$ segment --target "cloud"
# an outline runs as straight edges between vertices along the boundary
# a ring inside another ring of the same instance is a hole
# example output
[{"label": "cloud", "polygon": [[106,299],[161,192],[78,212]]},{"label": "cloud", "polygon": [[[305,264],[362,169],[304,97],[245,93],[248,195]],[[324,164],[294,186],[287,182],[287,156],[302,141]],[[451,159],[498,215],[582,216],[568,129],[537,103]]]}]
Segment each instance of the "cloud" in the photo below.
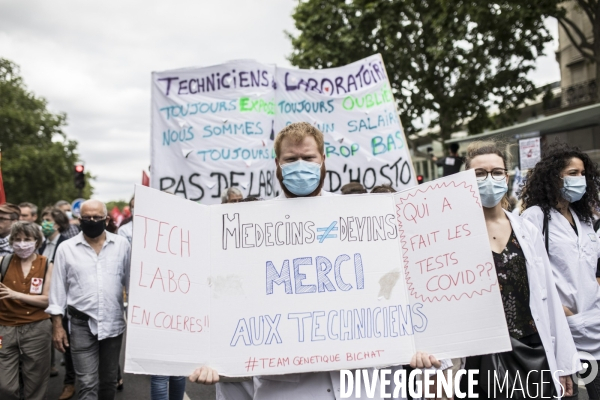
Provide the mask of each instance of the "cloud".
[{"label": "cloud", "polygon": [[[47,99],[52,110],[68,113],[68,125],[65,129],[68,137],[79,141],[79,150],[86,167],[95,177],[96,197],[102,200],[128,199],[133,192],[133,184],[141,182],[141,170],[148,168],[150,149],[150,75],[152,71],[218,64],[229,60],[248,58],[289,67],[285,57],[291,53],[291,46],[283,31],[295,30],[291,14],[297,1],[289,0],[240,0],[194,1],[172,0],[168,2],[107,0],[102,2],[32,0],[28,1],[3,1],[0,16],[0,54],[20,65],[26,83],[33,92]],[[545,60],[535,80],[545,83],[555,79],[557,65],[549,68]]]},{"label": "cloud", "polygon": [[284,57],[292,51],[283,31],[293,29],[292,12],[295,1],[267,0],[176,1],[165,2],[143,1],[107,1],[100,3],[38,0],[25,2],[3,2],[0,17],[0,54],[20,65],[22,74],[30,90],[48,100],[50,109],[56,112],[66,112],[68,116],[67,136],[79,142],[79,150],[87,169],[95,176],[96,197],[104,201],[129,198],[133,190],[133,184],[140,182],[142,169],[148,169],[150,148],[150,75],[152,71],[217,64],[233,59],[252,58],[265,62],[290,65]]}]

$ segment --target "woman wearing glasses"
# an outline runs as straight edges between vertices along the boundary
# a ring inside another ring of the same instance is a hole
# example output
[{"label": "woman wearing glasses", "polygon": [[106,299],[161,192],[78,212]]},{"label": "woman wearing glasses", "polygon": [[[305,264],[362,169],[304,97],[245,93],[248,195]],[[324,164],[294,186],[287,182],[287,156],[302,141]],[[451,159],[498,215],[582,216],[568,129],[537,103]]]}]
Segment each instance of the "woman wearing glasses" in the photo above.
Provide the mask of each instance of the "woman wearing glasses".
[{"label": "woman wearing glasses", "polygon": [[52,264],[48,264],[46,257],[35,254],[42,243],[42,234],[37,224],[26,222],[16,222],[12,227],[9,241],[14,250],[14,255],[5,255],[0,263],[0,399],[15,400],[20,399],[19,380],[19,371],[24,385],[24,397],[29,400],[45,399],[50,369],[52,329],[49,315],[43,312],[48,305],[48,295],[52,273]]},{"label": "woman wearing glasses", "polygon": [[[522,216],[530,221],[544,234],[545,244],[556,281],[562,307],[578,350],[588,353],[593,360],[600,360],[600,287],[596,279],[596,273],[600,255],[600,247],[598,238],[592,227],[594,210],[600,209],[598,194],[600,187],[600,178],[597,168],[586,153],[563,146],[554,148],[528,173],[526,183],[521,193],[525,210]],[[585,384],[591,399],[600,399],[600,376]]]},{"label": "woman wearing glasses", "polygon": [[[563,392],[559,384],[565,388],[567,397],[572,393],[572,382],[569,376],[579,365],[572,365],[576,351],[569,329],[564,317],[541,235],[533,225],[520,217],[506,211],[508,182],[506,156],[494,142],[475,142],[467,148],[466,168],[475,170],[488,233],[513,351],[467,358],[465,365],[466,370],[479,370],[478,398],[511,398],[515,396],[529,398],[549,398]],[[505,375],[508,383],[503,390],[494,383],[504,381]],[[525,392],[510,393],[513,389],[521,387]],[[465,387],[466,379],[460,385]]]}]

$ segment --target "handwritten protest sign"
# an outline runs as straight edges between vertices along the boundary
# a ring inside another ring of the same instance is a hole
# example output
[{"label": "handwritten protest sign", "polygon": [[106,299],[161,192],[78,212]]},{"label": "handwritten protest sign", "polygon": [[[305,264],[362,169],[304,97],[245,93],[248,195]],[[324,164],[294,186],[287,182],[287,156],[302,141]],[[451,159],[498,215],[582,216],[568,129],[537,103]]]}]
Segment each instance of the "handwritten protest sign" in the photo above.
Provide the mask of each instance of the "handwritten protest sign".
[{"label": "handwritten protest sign", "polygon": [[184,199],[137,185],[132,250],[131,276],[128,313],[127,358],[126,369],[133,372],[154,371],[170,371],[185,374],[200,364],[210,362],[210,233],[206,228],[209,218],[209,209]]},{"label": "handwritten protest sign", "polygon": [[312,123],[324,133],[327,174],[324,189],[334,192],[350,181],[359,181],[368,189],[380,184],[389,184],[399,189],[415,185],[415,175],[394,100],[381,56],[375,55],[343,67],[320,70],[286,69],[246,60],[203,68],[192,68],[152,73],[152,131],[151,152],[152,174],[151,186],[205,204],[219,203],[219,196],[227,187],[238,186],[244,194],[267,198],[278,196],[280,189],[275,174],[273,143],[276,133],[290,123],[299,121]]},{"label": "handwritten protest sign", "polygon": [[263,197],[272,197],[276,190],[274,163],[272,157],[273,118],[275,110],[273,82],[275,66],[244,60],[206,68],[192,68],[152,73],[152,93],[151,186],[161,190],[166,190],[190,200],[201,201],[207,204],[219,202],[219,194],[228,187],[239,186],[247,194],[257,194]]},{"label": "handwritten protest sign", "polygon": [[[336,370],[348,365],[363,367],[388,364],[410,359],[415,350],[413,338],[415,332],[427,330],[429,316],[423,311],[421,302],[411,306],[399,278],[398,268],[401,262],[393,203],[391,196],[365,196],[346,199],[341,196],[329,196],[305,200],[278,200],[233,208],[221,205],[211,207],[211,237],[223,239],[211,246],[212,262],[219,267],[212,275],[221,282],[236,282],[235,290],[224,293],[214,286],[212,296],[212,326],[224,328],[212,341],[214,368],[236,375]],[[232,308],[232,301],[245,306]]]},{"label": "handwritten protest sign", "polygon": [[[240,376],[322,371],[408,363],[415,350],[426,351],[440,357],[456,357],[510,350],[508,332],[494,274],[480,273],[478,267],[492,261],[474,175],[469,171],[394,195],[331,196],[209,206],[198,205],[148,188],[137,187],[134,233],[126,371],[131,372],[184,376],[200,365],[209,365],[225,376]],[[163,290],[154,270],[145,270],[152,260],[151,268],[160,267],[165,285]],[[190,252],[180,239],[179,229],[190,244]],[[435,240],[425,236],[439,230]],[[195,332],[189,332],[193,319]]]},{"label": "handwritten protest sign", "polygon": [[[398,220],[400,242],[402,249],[406,286],[411,298],[435,306],[435,321],[439,323],[439,331],[429,330],[417,336],[417,343],[443,359],[485,353],[490,339],[509,347],[505,318],[498,319],[497,315],[503,315],[503,308],[498,292],[498,283],[475,177],[472,170],[436,180],[394,195]],[[462,313],[469,309],[469,317]],[[441,332],[445,340],[440,341]]]}]

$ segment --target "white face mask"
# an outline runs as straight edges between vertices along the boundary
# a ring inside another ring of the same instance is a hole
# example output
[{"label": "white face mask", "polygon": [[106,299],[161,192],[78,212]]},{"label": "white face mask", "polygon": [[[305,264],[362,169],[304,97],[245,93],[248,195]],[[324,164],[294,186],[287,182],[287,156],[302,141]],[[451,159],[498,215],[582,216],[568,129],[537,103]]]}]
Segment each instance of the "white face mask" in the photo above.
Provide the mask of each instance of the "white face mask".
[{"label": "white face mask", "polygon": [[18,257],[22,259],[26,259],[32,255],[36,249],[36,242],[30,241],[26,241],[28,242],[14,242],[13,244],[13,248],[14,252]]},{"label": "white face mask", "polygon": [[508,188],[507,183],[505,178],[499,181],[489,177],[482,181],[478,181],[478,185],[481,199],[483,207],[488,208],[492,208],[496,206],[501,200],[507,192]]},{"label": "white face mask", "polygon": [[73,215],[71,211],[66,211],[65,213],[69,219],[73,219]]},{"label": "white face mask", "polygon": [[561,190],[562,195],[565,199],[571,203],[578,201],[585,195],[586,191],[586,180],[585,176],[566,176],[563,178],[563,187]]}]

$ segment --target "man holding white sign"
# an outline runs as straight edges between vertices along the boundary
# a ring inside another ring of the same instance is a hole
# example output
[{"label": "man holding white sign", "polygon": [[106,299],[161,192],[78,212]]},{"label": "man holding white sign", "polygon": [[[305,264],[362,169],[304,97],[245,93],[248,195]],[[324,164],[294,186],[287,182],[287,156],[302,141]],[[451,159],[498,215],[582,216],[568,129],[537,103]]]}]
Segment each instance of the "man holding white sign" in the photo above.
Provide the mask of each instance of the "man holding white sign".
[{"label": "man holding white sign", "polygon": [[[324,141],[322,133],[309,123],[294,123],[283,129],[277,136],[274,146],[276,155],[277,176],[283,192],[278,199],[296,198],[300,197],[333,196],[328,192],[322,190],[326,172],[325,166]],[[255,385],[254,398],[262,400],[287,398],[300,399],[326,398],[337,399],[340,395],[340,371],[266,376],[255,377]],[[192,382],[211,384],[219,382],[218,372],[211,368],[205,366],[194,371],[190,378]],[[436,358],[425,353],[418,352],[412,359],[411,366],[419,368],[441,367],[441,363]],[[247,398],[244,392],[235,398]],[[381,390],[375,390],[377,396]],[[366,395],[366,390],[360,391]]]}]

